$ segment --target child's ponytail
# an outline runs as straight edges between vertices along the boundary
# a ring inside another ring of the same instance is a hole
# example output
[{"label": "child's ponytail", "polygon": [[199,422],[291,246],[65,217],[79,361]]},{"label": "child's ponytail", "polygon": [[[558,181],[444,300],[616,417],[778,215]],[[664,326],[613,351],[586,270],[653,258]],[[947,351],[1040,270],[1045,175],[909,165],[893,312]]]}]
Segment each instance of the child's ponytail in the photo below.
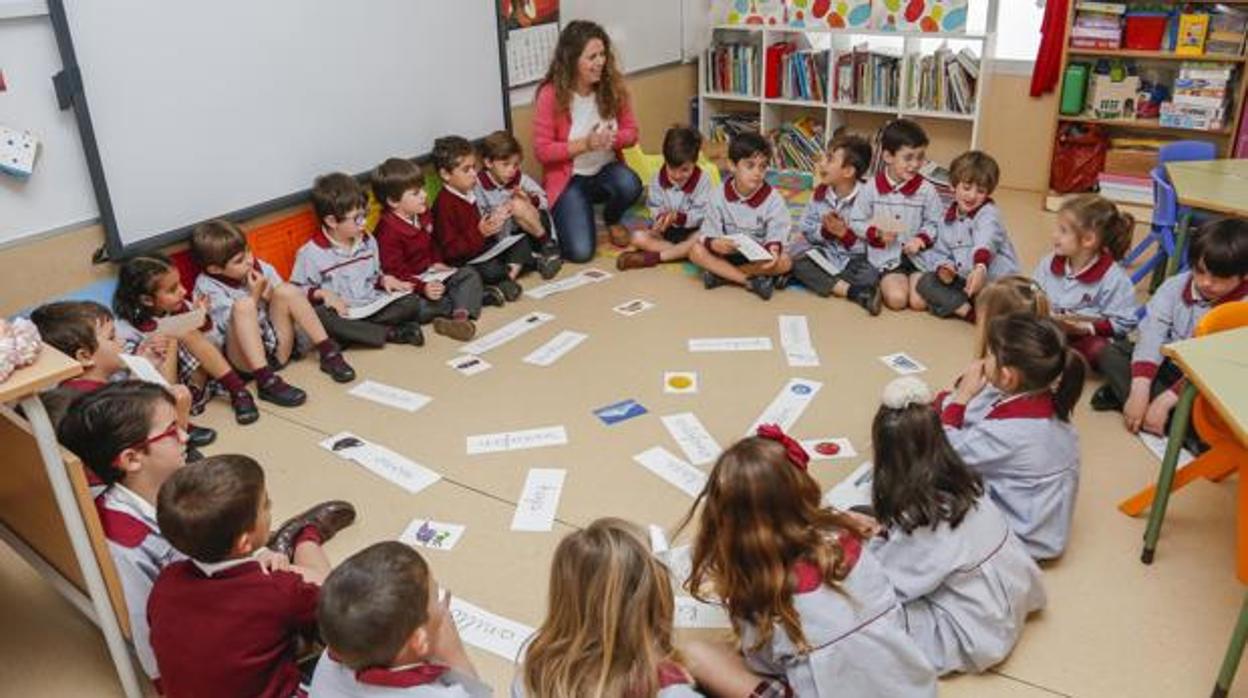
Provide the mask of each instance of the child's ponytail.
[{"label": "child's ponytail", "polygon": [[1064,363],[1060,377],[1053,389],[1055,413],[1061,421],[1069,422],[1072,413],[1080,398],[1086,377],[1087,369],[1085,360],[1077,351],[1067,346],[1064,350]]},{"label": "child's ponytail", "polygon": [[1135,224],[1135,217],[1130,213],[1119,211],[1109,222],[1103,233],[1102,242],[1104,247],[1116,262],[1123,259],[1130,250]]},{"label": "child's ponytail", "polygon": [[1131,214],[1120,211],[1114,203],[1102,196],[1095,194],[1084,194],[1073,198],[1064,203],[1058,212],[1071,215],[1078,229],[1097,236],[1100,243],[1100,248],[1108,252],[1115,261],[1121,260],[1129,251],[1135,227],[1135,217]]},{"label": "child's ponytail", "polygon": [[998,366],[1015,370],[1020,378],[1015,393],[1027,393],[1047,390],[1051,392],[1056,416],[1062,421],[1068,421],[1081,395],[1086,375],[1086,367],[1082,358],[1068,346],[1064,331],[1050,318],[1038,318],[1025,313],[1016,313],[992,320],[989,329],[989,351],[995,358]]}]

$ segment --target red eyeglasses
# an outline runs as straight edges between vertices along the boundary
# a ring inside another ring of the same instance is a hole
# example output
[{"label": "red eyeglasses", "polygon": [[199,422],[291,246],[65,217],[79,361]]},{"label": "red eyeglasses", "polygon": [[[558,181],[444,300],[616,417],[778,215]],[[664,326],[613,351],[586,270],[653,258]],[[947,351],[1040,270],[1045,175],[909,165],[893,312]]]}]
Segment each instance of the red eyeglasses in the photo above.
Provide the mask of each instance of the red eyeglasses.
[{"label": "red eyeglasses", "polygon": [[170,424],[166,429],[159,433],[143,440],[127,446],[122,450],[137,449],[142,449],[170,437],[179,438],[182,429],[176,421]]}]

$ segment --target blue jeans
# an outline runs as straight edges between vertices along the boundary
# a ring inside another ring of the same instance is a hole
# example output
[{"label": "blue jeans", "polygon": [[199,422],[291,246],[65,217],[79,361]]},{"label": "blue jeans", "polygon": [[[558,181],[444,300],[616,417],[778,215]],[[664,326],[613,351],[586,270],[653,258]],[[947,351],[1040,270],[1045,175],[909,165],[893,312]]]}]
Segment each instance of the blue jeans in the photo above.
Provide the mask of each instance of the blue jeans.
[{"label": "blue jeans", "polygon": [[614,161],[592,176],[575,175],[556,201],[552,212],[562,255],[567,260],[579,263],[590,261],[596,249],[596,231],[593,204],[605,203],[603,215],[605,224],[612,225],[620,221],[627,210],[641,196],[643,187],[637,175],[622,162]]}]

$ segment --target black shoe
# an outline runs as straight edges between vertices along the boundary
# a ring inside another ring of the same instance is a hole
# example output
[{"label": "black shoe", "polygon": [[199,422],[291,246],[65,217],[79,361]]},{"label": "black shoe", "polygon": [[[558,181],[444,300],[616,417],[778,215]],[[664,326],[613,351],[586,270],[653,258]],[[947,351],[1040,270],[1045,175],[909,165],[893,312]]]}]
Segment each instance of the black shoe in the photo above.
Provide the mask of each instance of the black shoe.
[{"label": "black shoe", "polygon": [[867,287],[852,287],[848,295],[851,300],[864,308],[872,316],[879,316],[882,310],[882,294],[878,286],[871,286]]},{"label": "black shoe", "polygon": [[508,302],[514,302],[522,295],[523,289],[516,281],[509,279],[503,279],[497,286]]},{"label": "black shoe", "polygon": [[188,443],[185,450],[184,462],[188,464],[203,460],[204,456],[199,450]]},{"label": "black shoe", "polygon": [[546,255],[541,257],[537,261],[537,269],[541,278],[545,280],[553,279],[561,270],[563,261],[558,255],[551,256]]},{"label": "black shoe", "polygon": [[305,403],[307,398],[306,392],[287,383],[276,373],[268,382],[258,387],[258,396],[263,400],[284,407],[296,407]]},{"label": "black shoe", "polygon": [[208,446],[214,442],[217,436],[217,432],[210,428],[202,427],[192,424],[188,426],[187,433],[188,438],[187,440],[188,446],[196,448]]},{"label": "black shoe", "polygon": [[336,383],[347,383],[352,381],[356,378],[356,374],[354,370],[345,360],[341,353],[337,351],[326,355],[320,359],[320,370],[329,375]]},{"label": "black shoe", "polygon": [[356,509],[348,502],[335,500],[319,504],[283,523],[272,535],[267,543],[267,547],[289,558],[293,554],[295,538],[308,526],[314,527],[320,535],[322,543],[328,542],[339,531],[353,523],[356,517]]},{"label": "black shoe", "polygon": [[1094,411],[1117,411],[1122,409],[1122,404],[1109,384],[1105,384],[1098,388],[1092,396],[1090,401],[1090,405]]},{"label": "black shoe", "polygon": [[424,337],[422,329],[418,323],[407,323],[392,328],[387,338],[388,343],[401,344],[407,344],[419,347],[424,345]]},{"label": "black shoe", "polygon": [[506,304],[506,298],[501,290],[496,286],[485,286],[483,294],[482,302],[484,306],[490,306],[501,307]]},{"label": "black shoe", "polygon": [[783,290],[787,288],[791,280],[790,274],[783,274],[773,277],[773,283],[775,290]]},{"label": "black shoe", "polygon": [[749,290],[757,295],[762,299],[766,301],[771,299],[774,289],[774,278],[766,276],[757,276],[750,279],[748,283]]},{"label": "black shoe", "polygon": [[703,281],[705,289],[710,290],[723,285],[727,282],[722,278],[709,271],[703,271]]},{"label": "black shoe", "polygon": [[244,389],[230,395],[231,406],[234,412],[236,422],[241,425],[247,425],[256,422],[260,415],[252,395],[245,389]]}]

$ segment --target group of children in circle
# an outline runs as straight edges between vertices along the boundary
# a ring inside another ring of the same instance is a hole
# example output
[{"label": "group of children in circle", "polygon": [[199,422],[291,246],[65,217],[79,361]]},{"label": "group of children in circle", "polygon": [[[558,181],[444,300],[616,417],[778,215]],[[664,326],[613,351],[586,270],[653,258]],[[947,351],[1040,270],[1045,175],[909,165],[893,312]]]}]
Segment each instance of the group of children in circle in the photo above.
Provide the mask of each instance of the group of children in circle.
[{"label": "group of children in circle", "polygon": [[[1077,197],[1059,211],[1052,252],[1025,278],[991,196],[1000,174],[990,155],[972,151],[951,165],[954,202],[946,208],[918,170],[927,140],[916,124],[892,122],[881,134],[884,168],[864,183],[871,148],[853,135],[834,138],[818,168],[819,183],[791,242],[787,204],[763,177],[770,153],[766,140],[744,133],[729,145],[732,176],[717,188],[696,167],[698,134],[675,128],[665,137],[665,162],[648,195],[654,226],[621,239],[620,270],[687,258],[703,269],[706,287],[738,283],[764,298],[793,278],[820,296],[846,296],[876,315],[882,307],[924,309],[974,322],[979,339],[972,363],[948,390],[935,394],[913,377],[888,384],[872,425],[871,505],[846,512],[826,507],[801,445],[772,425],[723,452],[680,528],[692,534],[692,568],[675,581],[636,524],[603,518],[561,540],[552,561],[546,618],[525,645],[511,693],[518,696],[934,695],[940,674],[984,671],[1009,656],[1030,613],[1046,605],[1039,562],[1061,557],[1069,539],[1081,463],[1071,420],[1090,367],[1106,374],[1093,406],[1122,409],[1129,429],[1162,430],[1180,374],[1161,357],[1161,345],[1188,337],[1210,306],[1244,298],[1248,285],[1248,222],[1211,220],[1192,237],[1189,269],[1160,285],[1140,323],[1129,278],[1117,263],[1129,244],[1133,221],[1100,196]],[[356,518],[352,504],[326,501],[272,530],[264,470],[247,455],[216,455],[185,466],[216,434],[189,424],[190,414],[216,393],[226,393],[241,424],[259,416],[242,374],[255,378],[261,400],[291,407],[307,400],[276,371],[302,349],[315,348],[323,371],[341,383],[356,378],[340,345],[423,344],[422,323],[457,341],[472,338],[481,306],[516,300],[519,275],[531,269],[550,279],[561,265],[541,191],[519,172],[519,147],[507,133],[487,138],[480,174],[471,144],[454,136],[438,140],[433,159],[445,187],[428,211],[420,169],[406,160],[389,159],[373,172],[373,192],[384,210],[373,235],[363,233],[366,193],[346,174],[317,178],[312,201],[322,228],[299,252],[290,284],[250,253],[241,230],[223,220],[204,223],[192,235],[192,253],[202,269],[191,303],[169,258],[149,254],[123,263],[113,310],[88,302],[53,302],[32,313],[44,339],[83,364],[84,374],[52,392],[62,443],[83,460],[126,600],[135,648],[145,671],[168,695],[477,696],[492,692],[477,676],[426,561],[396,541],[375,544],[332,567],[321,545]],[[735,630],[735,647],[674,637],[674,586],[726,608]],[[123,351],[148,357],[173,387],[121,379]],[[201,327],[174,338],[161,335],[157,320],[198,306],[207,311]],[[773,253],[769,263],[743,259],[728,236],[746,234]],[[315,663],[298,661],[302,638],[319,636],[328,647]],[[349,310],[375,303],[380,309],[354,319]],[[519,238],[494,255],[482,254],[511,237]]]}]

